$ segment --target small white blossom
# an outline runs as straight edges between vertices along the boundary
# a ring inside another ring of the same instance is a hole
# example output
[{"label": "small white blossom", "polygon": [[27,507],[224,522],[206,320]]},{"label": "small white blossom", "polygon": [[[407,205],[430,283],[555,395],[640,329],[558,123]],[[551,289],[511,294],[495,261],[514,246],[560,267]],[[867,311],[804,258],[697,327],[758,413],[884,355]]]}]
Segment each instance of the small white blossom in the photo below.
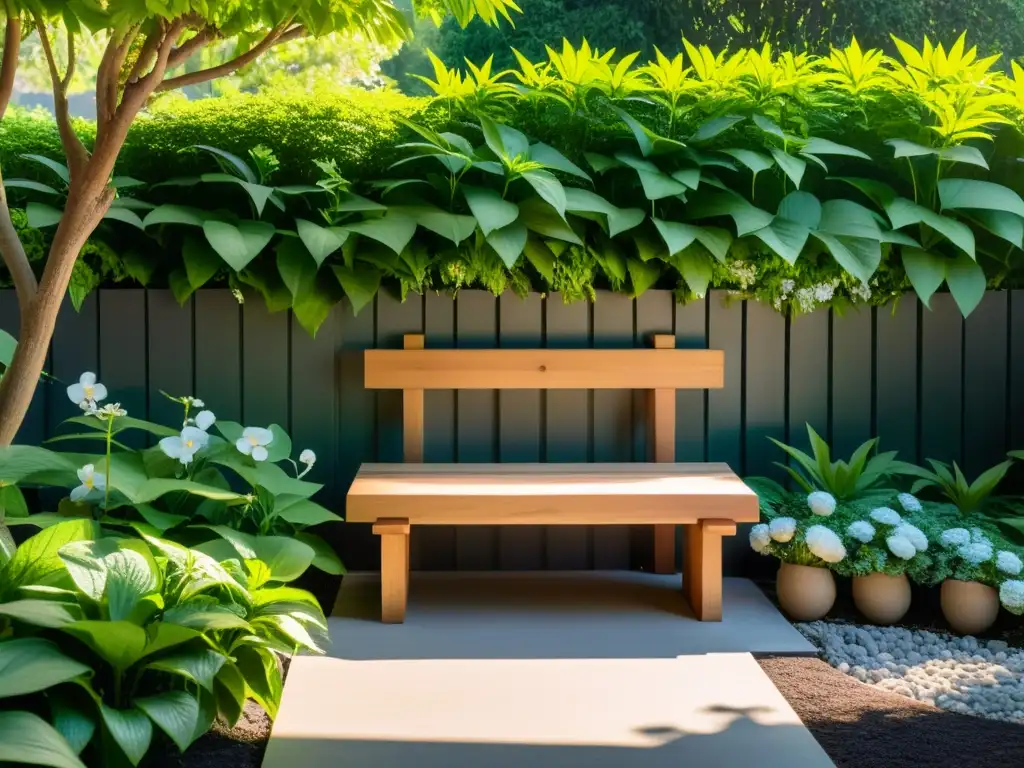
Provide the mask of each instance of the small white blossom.
[{"label": "small white blossom", "polygon": [[813,295],[815,300],[820,303],[825,303],[829,301],[833,298],[834,292],[840,281],[836,280],[830,283],[824,283],[813,285]]},{"label": "small white blossom", "polygon": [[749,535],[750,544],[753,550],[760,554],[765,554],[770,545],[771,541],[769,526],[765,524],[757,524],[751,528]]},{"label": "small white blossom", "polygon": [[780,287],[783,298],[787,297],[793,292],[795,288],[795,284],[794,280],[790,279],[785,279],[780,282]]},{"label": "small white blossom", "polygon": [[805,312],[809,312],[813,310],[815,306],[815,300],[813,290],[809,288],[799,288],[795,294],[795,300],[800,311]]},{"label": "small white blossom", "polygon": [[898,502],[905,512],[916,513],[922,511],[922,506],[920,501],[916,497],[909,493],[900,493],[897,497]]},{"label": "small white blossom", "polygon": [[991,542],[990,540],[982,529],[977,527],[973,527],[970,529],[971,539],[972,542],[977,543],[987,544],[991,546]]},{"label": "small white blossom", "polygon": [[1019,575],[1024,565],[1021,560],[1016,554],[1008,551],[998,551],[996,561],[996,568],[1001,571],[1010,575]]},{"label": "small white blossom", "polygon": [[78,470],[77,474],[81,484],[72,490],[70,494],[70,501],[75,502],[83,500],[94,491],[101,492],[105,491],[106,487],[106,478],[104,474],[96,472],[93,464],[87,464]]},{"label": "small white blossom", "polygon": [[958,550],[959,556],[968,563],[975,566],[979,565],[991,559],[994,554],[993,548],[991,544],[982,542],[974,542],[961,546]]},{"label": "small white blossom", "polygon": [[864,301],[870,300],[872,293],[871,289],[866,283],[858,283],[851,288],[850,291],[851,295]]},{"label": "small white blossom", "polygon": [[903,560],[910,560],[918,553],[913,544],[907,537],[900,535],[892,535],[886,538],[887,546],[892,553]]},{"label": "small white blossom", "polygon": [[127,415],[127,411],[121,408],[119,403],[114,403],[98,408],[93,403],[93,407],[89,410],[89,414],[104,420],[111,417],[122,417]]},{"label": "small white blossom", "polygon": [[808,495],[807,500],[808,505],[812,513],[820,516],[827,517],[834,513],[836,506],[836,500],[832,494],[822,491],[817,491]]},{"label": "small white blossom", "polygon": [[868,521],[860,520],[850,524],[847,530],[847,535],[854,539],[864,543],[870,542],[874,537],[876,532],[874,527]]},{"label": "small white blossom", "polygon": [[812,554],[828,563],[838,563],[846,557],[846,550],[840,538],[833,530],[821,525],[814,525],[809,528],[805,535],[805,541]]},{"label": "small white blossom", "polygon": [[179,435],[165,437],[159,441],[159,447],[168,457],[179,460],[181,464],[186,465],[192,462],[197,452],[205,448],[209,440],[208,433],[196,427],[184,427]]},{"label": "small white blossom", "polygon": [[952,528],[946,530],[941,534],[940,541],[943,547],[947,548],[960,547],[970,543],[970,532],[964,528]]},{"label": "small white blossom", "polygon": [[1016,615],[1024,614],[1024,581],[1016,580],[1007,580],[1001,584],[999,592],[1000,601],[1007,610]]},{"label": "small white blossom", "polygon": [[908,523],[903,523],[894,530],[894,535],[903,537],[910,541],[914,548],[919,552],[927,551],[929,543],[926,535],[918,528]]},{"label": "small white blossom", "polygon": [[256,461],[265,461],[269,455],[266,447],[273,441],[273,433],[268,429],[256,427],[248,427],[243,430],[242,437],[236,441],[236,448],[242,453],[250,456]]},{"label": "small white blossom", "polygon": [[205,407],[204,401],[198,398],[191,397],[193,398],[189,398],[190,405],[193,407],[199,408],[201,409]]},{"label": "small white blossom", "polygon": [[67,392],[70,400],[80,406],[84,410],[90,410],[89,405],[83,406],[83,403],[95,403],[106,399],[108,393],[106,387],[102,384],[97,382],[97,376],[91,372],[86,372],[81,374],[79,382],[68,387]]},{"label": "small white blossom", "polygon": [[896,511],[886,507],[873,509],[870,513],[870,517],[876,522],[884,525],[897,526],[902,522],[902,518]]},{"label": "small white blossom", "polygon": [[316,454],[310,449],[305,449],[300,453],[299,462],[311,468],[316,463]]},{"label": "small white blossom", "polygon": [[215,415],[210,410],[201,410],[196,416],[194,422],[196,427],[205,432],[209,430],[213,426],[216,421]]}]

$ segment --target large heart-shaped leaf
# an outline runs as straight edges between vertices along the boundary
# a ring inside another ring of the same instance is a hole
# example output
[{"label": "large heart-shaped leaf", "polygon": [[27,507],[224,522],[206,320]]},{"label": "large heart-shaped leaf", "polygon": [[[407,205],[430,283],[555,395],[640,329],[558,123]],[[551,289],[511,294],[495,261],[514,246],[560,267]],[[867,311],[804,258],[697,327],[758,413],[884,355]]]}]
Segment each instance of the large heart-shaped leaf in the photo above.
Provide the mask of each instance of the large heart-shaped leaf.
[{"label": "large heart-shaped leaf", "polygon": [[210,245],[227,264],[237,272],[242,271],[269,243],[276,232],[275,226],[267,222],[255,221],[239,221],[236,225],[225,221],[209,220],[203,223],[203,230]]},{"label": "large heart-shaped leaf", "polygon": [[940,255],[930,253],[919,248],[905,247],[901,251],[903,265],[911,283],[924,306],[930,308],[930,299],[934,293],[942,284],[946,276],[946,258]]},{"label": "large heart-shaped leaf", "polygon": [[339,227],[324,227],[303,219],[296,219],[297,232],[301,241],[306,247],[318,266],[322,264],[327,257],[343,246],[349,234],[346,230]]},{"label": "large heart-shaped leaf", "polygon": [[589,175],[559,152],[546,144],[538,143],[531,146],[529,151],[530,159],[551,169],[563,172],[590,181],[591,179]]},{"label": "large heart-shaped leaf", "polygon": [[850,274],[866,285],[877,269],[881,260],[881,244],[876,240],[854,237],[837,236],[818,231],[811,234],[823,243],[838,263]]},{"label": "large heart-shaped leaf", "polygon": [[514,203],[504,200],[498,192],[487,188],[481,188],[468,185],[459,185],[473,215],[476,219],[482,232],[485,236],[496,230],[501,229],[513,223],[519,215],[519,209]]},{"label": "large heart-shaped leaf", "polygon": [[159,224],[178,224],[201,227],[208,216],[205,212],[200,209],[177,205],[168,204],[159,206],[148,213],[143,221],[143,226],[147,228]]},{"label": "large heart-shaped leaf", "polygon": [[530,184],[540,197],[562,216],[565,217],[566,203],[565,191],[562,185],[554,175],[546,171],[533,170],[522,173],[523,178]]},{"label": "large heart-shaped leaf", "polygon": [[905,198],[896,198],[884,207],[894,230],[909,225],[923,223],[945,236],[951,242],[972,258],[975,258],[975,239],[972,230],[966,225],[956,220],[938,213]]},{"label": "large heart-shaped leaf", "polygon": [[241,178],[250,183],[254,184],[258,182],[257,176],[247,163],[237,156],[224,150],[214,147],[206,145],[194,145],[194,148],[201,149],[214,155],[221,160],[226,162],[228,166],[234,170]]},{"label": "large heart-shaped leaf", "polygon": [[752,233],[778,255],[790,264],[794,264],[802,251],[811,232],[809,228],[803,224],[778,215],[770,225]]},{"label": "large heart-shaped leaf", "polygon": [[719,216],[730,216],[735,224],[738,237],[750,234],[771,224],[774,218],[771,214],[753,205],[739,195],[728,193],[710,193],[699,196],[687,207],[687,216],[692,219],[698,219]]},{"label": "large heart-shaped leaf", "polygon": [[704,298],[713,275],[712,263],[699,247],[692,247],[674,257],[671,262],[679,271],[688,286],[698,298]]},{"label": "large heart-shaped leaf", "polygon": [[153,736],[152,722],[141,710],[134,708],[123,710],[115,709],[101,703],[100,708],[102,720],[114,742],[119,746],[131,764],[137,766],[149,749]]},{"label": "large heart-shaped leaf", "polygon": [[41,229],[56,225],[60,222],[63,214],[61,210],[51,206],[35,202],[28,202],[25,209],[28,226],[37,229]]},{"label": "large heart-shaped leaf", "polygon": [[577,244],[581,244],[579,237],[556,210],[546,203],[538,198],[533,198],[520,203],[520,215],[519,219],[528,229],[544,236]]},{"label": "large heart-shaped leaf", "polygon": [[858,149],[837,143],[826,139],[811,137],[806,142],[802,148],[802,151],[812,155],[835,155],[855,157],[867,160],[871,160],[870,156]]},{"label": "large heart-shaped leaf", "polygon": [[822,219],[822,205],[818,198],[806,192],[796,191],[789,194],[781,201],[777,210],[777,215],[792,222],[798,223],[810,229],[817,229]]},{"label": "large heart-shaped leaf", "polygon": [[486,236],[487,242],[495,251],[508,268],[512,268],[522,253],[527,243],[528,233],[526,225],[520,221],[516,221],[506,226],[492,231]]},{"label": "large heart-shaped leaf", "polygon": [[15,763],[45,766],[53,768],[86,768],[60,733],[44,720],[32,713],[21,711],[0,712],[0,763]]},{"label": "large heart-shaped leaf", "polygon": [[668,248],[668,256],[673,256],[690,246],[697,238],[698,228],[694,226],[676,222],[663,221],[652,217],[652,221]]},{"label": "large heart-shaped leaf", "polygon": [[416,230],[416,221],[408,216],[389,213],[382,217],[345,225],[345,229],[370,238],[385,245],[397,254],[401,253],[413,238]]},{"label": "large heart-shaped leaf", "polygon": [[81,610],[78,605],[61,603],[50,600],[32,599],[23,599],[4,603],[0,603],[0,615],[34,626],[46,628],[57,628],[81,618]]},{"label": "large heart-shaped leaf", "polygon": [[963,316],[966,317],[976,308],[983,298],[987,285],[986,276],[981,266],[965,254],[959,254],[955,258],[946,262],[946,283]]},{"label": "large heart-shaped leaf", "polygon": [[90,667],[65,655],[54,643],[36,637],[0,641],[0,699],[28,694],[41,691],[84,675],[89,675],[93,672]]},{"label": "large heart-shaped leaf", "polygon": [[381,272],[374,268],[358,262],[351,268],[338,265],[332,265],[332,269],[345,294],[351,302],[354,314],[358,314],[359,311],[372,302],[379,288],[381,277]]},{"label": "large heart-shaped leaf", "polygon": [[0,595],[11,595],[20,587],[28,585],[51,586],[62,579],[67,579],[67,574],[58,553],[61,547],[71,542],[95,538],[97,531],[96,524],[90,519],[81,519],[62,522],[44,529],[30,538],[18,547],[13,557],[4,568],[0,582]]},{"label": "large heart-shaped leaf", "polygon": [[477,224],[476,219],[472,216],[454,214],[432,206],[422,205],[420,206],[395,206],[390,209],[393,213],[409,216],[420,226],[441,236],[457,245],[468,238],[475,232]]},{"label": "large heart-shaped leaf", "polygon": [[940,199],[943,209],[979,209],[1005,212],[1024,217],[1024,202],[1019,195],[1008,187],[990,182],[971,179],[947,179],[940,180],[938,186]]},{"label": "large heart-shaped leaf", "polygon": [[197,721],[200,711],[199,703],[195,697],[183,691],[167,691],[152,697],[139,697],[134,700],[135,706],[142,711],[159,727],[166,733],[183,753],[194,741]]},{"label": "large heart-shaped leaf", "polygon": [[47,696],[51,705],[53,726],[64,738],[75,754],[80,754],[92,739],[97,727],[94,710],[91,704],[69,695],[64,691],[57,689],[48,691]]},{"label": "large heart-shaped leaf", "polygon": [[822,206],[820,221],[817,228],[822,231],[837,235],[873,239],[881,241],[883,233],[872,211],[852,201],[840,199],[826,201]]},{"label": "large heart-shaped leaf", "polygon": [[182,254],[185,271],[188,281],[189,287],[194,291],[206,284],[224,266],[222,261],[206,240],[190,233],[183,241]]},{"label": "large heart-shaped leaf", "polygon": [[302,575],[308,568],[314,559],[315,553],[312,548],[298,540],[281,536],[260,536],[253,539],[253,545],[257,559],[263,561],[270,568],[272,580],[282,582],[292,581]]},{"label": "large heart-shaped leaf", "polygon": [[783,171],[793,182],[795,187],[799,188],[804,174],[806,170],[806,162],[779,149],[771,148],[770,151],[776,162]]}]

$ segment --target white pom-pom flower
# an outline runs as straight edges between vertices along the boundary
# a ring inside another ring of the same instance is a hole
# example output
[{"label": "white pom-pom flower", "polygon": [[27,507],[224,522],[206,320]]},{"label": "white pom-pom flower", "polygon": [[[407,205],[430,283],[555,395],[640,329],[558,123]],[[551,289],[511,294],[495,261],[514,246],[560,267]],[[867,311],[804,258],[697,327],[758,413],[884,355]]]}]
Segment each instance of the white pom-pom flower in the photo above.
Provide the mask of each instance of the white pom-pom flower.
[{"label": "white pom-pom flower", "polygon": [[869,543],[874,537],[876,532],[874,527],[868,521],[860,520],[850,524],[847,530],[847,535],[852,538],[863,543]]},{"label": "white pom-pom flower", "polygon": [[1007,610],[1016,615],[1024,614],[1024,581],[1016,580],[1007,580],[1002,583],[1000,587],[999,594],[1001,603]]},{"label": "white pom-pom flower", "polygon": [[80,406],[84,410],[89,410],[91,404],[104,400],[108,394],[106,387],[97,381],[96,374],[91,372],[83,372],[80,377],[79,382],[68,387],[67,392],[70,400]]},{"label": "white pom-pom flower", "polygon": [[782,543],[789,542],[793,537],[796,531],[797,524],[795,519],[790,517],[780,517],[771,521],[769,525],[769,532],[772,539],[777,542]]},{"label": "white pom-pom flower", "polygon": [[311,468],[316,462],[316,454],[310,449],[305,449],[300,453],[299,462]]},{"label": "white pom-pom flower", "polygon": [[903,537],[910,541],[916,551],[921,552],[927,551],[929,543],[926,535],[917,527],[907,523],[901,523],[894,532],[894,535]]},{"label": "white pom-pom flower", "polygon": [[770,530],[768,524],[757,524],[752,527],[749,534],[749,539],[751,547],[754,551],[760,554],[765,554],[771,543]]},{"label": "white pom-pom flower", "polygon": [[812,554],[824,561],[830,563],[838,563],[846,557],[846,550],[839,536],[832,530],[822,525],[814,525],[809,528],[805,535],[805,541]]},{"label": "white pom-pom flower", "polygon": [[918,553],[913,544],[907,537],[900,535],[892,535],[886,538],[887,546],[892,553],[903,560],[910,560]]},{"label": "white pom-pom flower", "polygon": [[940,537],[940,541],[943,547],[948,548],[960,547],[970,543],[971,538],[968,530],[964,528],[953,528],[943,531]]},{"label": "white pom-pom flower", "polygon": [[1019,575],[1024,565],[1019,556],[1014,553],[1007,551],[998,551],[996,558],[996,568],[1004,573],[1015,576]]},{"label": "white pom-pom flower", "polygon": [[208,431],[213,426],[216,421],[216,418],[212,411],[206,410],[202,410],[195,416],[195,426],[204,431]]},{"label": "white pom-pom flower", "polygon": [[807,502],[810,509],[813,514],[826,517],[832,515],[836,507],[836,499],[832,494],[822,491],[817,491],[808,495]]},{"label": "white pom-pom flower", "polygon": [[236,447],[238,451],[251,457],[258,462],[267,460],[269,454],[266,446],[270,445],[273,440],[273,433],[268,429],[256,427],[248,427],[243,430],[242,437],[236,441]]},{"label": "white pom-pom flower", "polygon": [[994,551],[991,544],[983,542],[974,542],[961,546],[958,550],[959,556],[968,563],[975,566],[979,565],[991,559],[994,555]]},{"label": "white pom-pom flower", "polygon": [[977,527],[970,528],[971,540],[974,543],[979,543],[991,545],[991,541],[982,529]]},{"label": "white pom-pom flower", "polygon": [[898,502],[904,511],[911,513],[922,512],[922,507],[921,502],[913,495],[909,493],[900,493],[897,497]]},{"label": "white pom-pom flower", "polygon": [[870,513],[870,517],[876,522],[884,525],[895,526],[899,525],[903,521],[898,512],[890,508],[884,507],[874,509]]},{"label": "white pom-pom flower", "polygon": [[75,502],[84,500],[94,492],[103,492],[106,488],[106,476],[102,473],[96,472],[93,464],[88,464],[76,471],[81,484],[70,491],[70,501]]},{"label": "white pom-pom flower", "polygon": [[163,453],[169,457],[177,460],[184,465],[190,464],[198,451],[202,450],[208,444],[209,436],[205,431],[196,427],[188,426],[183,428],[179,435],[166,437],[160,440],[158,444]]}]

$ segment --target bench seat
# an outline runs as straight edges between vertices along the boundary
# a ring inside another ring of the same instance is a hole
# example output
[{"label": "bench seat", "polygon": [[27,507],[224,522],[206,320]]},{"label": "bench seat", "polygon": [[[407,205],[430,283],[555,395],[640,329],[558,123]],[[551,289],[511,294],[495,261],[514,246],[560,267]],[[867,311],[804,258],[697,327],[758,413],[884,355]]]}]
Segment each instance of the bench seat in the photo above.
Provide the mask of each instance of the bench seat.
[{"label": "bench seat", "polygon": [[410,528],[415,525],[686,525],[683,585],[695,614],[702,620],[721,620],[721,536],[735,534],[735,524],[759,520],[757,497],[725,463],[663,463],[621,464],[363,464],[347,494],[347,521],[373,524],[375,533],[382,537],[382,619],[394,624],[404,620],[408,585]]}]

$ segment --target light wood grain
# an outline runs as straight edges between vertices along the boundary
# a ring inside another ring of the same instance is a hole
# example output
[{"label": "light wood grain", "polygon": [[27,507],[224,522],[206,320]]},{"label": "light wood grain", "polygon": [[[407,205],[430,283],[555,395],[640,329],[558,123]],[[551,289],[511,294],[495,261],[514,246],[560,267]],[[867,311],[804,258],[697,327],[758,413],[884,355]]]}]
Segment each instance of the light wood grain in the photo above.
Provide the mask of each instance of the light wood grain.
[{"label": "light wood grain", "polygon": [[[403,394],[403,459],[409,463],[419,463],[423,461],[424,439],[424,389],[404,389]],[[404,338],[404,349],[409,350],[420,350],[424,348],[425,339],[423,334],[407,334]]]},{"label": "light wood grain", "polygon": [[407,519],[383,518],[376,521],[373,527],[373,532],[381,536],[381,617],[383,623],[403,623],[406,611],[409,580],[409,544],[410,524]]},{"label": "light wood grain", "polygon": [[696,617],[701,621],[722,621],[722,536],[735,534],[736,527],[733,520],[705,519],[685,527],[685,550],[683,580],[683,587]]},{"label": "light wood grain", "polygon": [[724,353],[719,350],[636,349],[630,350],[520,350],[502,349],[408,350],[366,350],[365,355],[365,386],[369,389],[695,389],[720,388],[724,386]]},{"label": "light wood grain", "polygon": [[[650,445],[649,451],[654,462],[666,463],[675,461],[676,389],[651,389],[648,394],[648,405],[649,427],[648,438]],[[654,572],[660,574],[675,573],[675,525],[655,525],[653,532],[653,562]],[[656,350],[670,350],[675,348],[675,337],[671,335],[659,334],[653,337],[653,344]]]}]

